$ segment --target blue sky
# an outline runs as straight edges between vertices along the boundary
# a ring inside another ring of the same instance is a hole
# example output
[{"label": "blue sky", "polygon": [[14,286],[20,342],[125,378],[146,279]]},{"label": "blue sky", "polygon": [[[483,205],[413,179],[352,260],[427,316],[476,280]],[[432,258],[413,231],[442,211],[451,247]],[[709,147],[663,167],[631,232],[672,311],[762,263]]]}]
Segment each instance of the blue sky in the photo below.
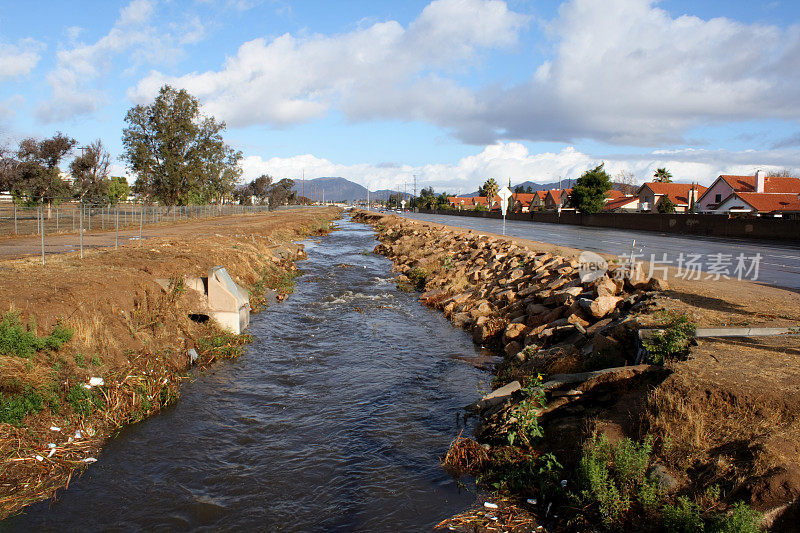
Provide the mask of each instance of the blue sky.
[{"label": "blue sky", "polygon": [[657,166],[668,166],[678,180],[709,182],[719,173],[752,173],[756,168],[800,170],[800,7],[797,2],[598,0],[539,1],[487,0],[288,2],[277,0],[135,0],[126,2],[7,2],[0,4],[0,142],[12,145],[24,136],[48,136],[59,130],[86,144],[100,137],[114,157],[120,155],[125,112],[134,104],[149,102],[163,82],[186,88],[201,100],[205,112],[228,122],[227,140],[244,153],[243,168],[248,179],[264,172],[280,177],[340,175],[376,188],[395,186],[417,174],[419,185],[468,193],[487,178],[546,181],[573,176],[604,160],[611,173],[630,172],[643,182]]}]

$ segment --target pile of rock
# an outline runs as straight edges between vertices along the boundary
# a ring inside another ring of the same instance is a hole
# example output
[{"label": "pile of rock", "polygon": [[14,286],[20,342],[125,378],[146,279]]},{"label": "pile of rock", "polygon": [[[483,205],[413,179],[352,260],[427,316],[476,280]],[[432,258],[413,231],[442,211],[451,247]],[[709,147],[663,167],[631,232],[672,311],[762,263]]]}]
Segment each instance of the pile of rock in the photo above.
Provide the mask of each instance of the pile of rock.
[{"label": "pile of rock", "polygon": [[441,310],[456,326],[471,330],[476,343],[498,346],[528,372],[576,371],[632,363],[636,312],[649,303],[656,291],[665,289],[665,282],[644,277],[637,271],[623,275],[612,263],[608,272],[595,279],[582,281],[577,259],[527,249],[496,237],[425,227],[412,221],[390,221],[385,218],[377,225],[381,242],[374,250],[393,259],[401,280],[410,275],[417,278],[425,274],[425,291],[420,298],[423,303]]}]

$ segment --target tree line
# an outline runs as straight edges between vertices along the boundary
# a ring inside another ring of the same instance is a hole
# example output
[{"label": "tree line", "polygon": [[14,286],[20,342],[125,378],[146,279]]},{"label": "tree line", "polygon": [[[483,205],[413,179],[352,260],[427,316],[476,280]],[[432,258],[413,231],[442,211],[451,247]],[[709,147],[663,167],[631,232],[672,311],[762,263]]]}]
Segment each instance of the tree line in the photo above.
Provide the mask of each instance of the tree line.
[{"label": "tree line", "polygon": [[136,178],[130,191],[126,178],[110,176],[110,156],[100,140],[79,148],[80,152],[69,164],[69,176],[66,180],[59,166],[76,152],[77,140],[59,132],[47,139],[25,138],[16,147],[0,146],[0,190],[10,192],[16,202],[25,205],[47,205],[70,200],[93,204],[113,205],[126,199],[132,191],[140,202],[176,206],[213,203],[236,200],[242,203],[268,204],[274,206],[295,201],[292,180],[285,179],[274,182],[271,176],[263,175],[247,184],[236,187],[242,175],[240,164],[242,153],[230,147],[223,139],[226,124],[202,113],[198,100],[186,91],[164,85],[152,103],[132,107],[125,116],[125,126],[122,133],[123,153],[120,158]]}]

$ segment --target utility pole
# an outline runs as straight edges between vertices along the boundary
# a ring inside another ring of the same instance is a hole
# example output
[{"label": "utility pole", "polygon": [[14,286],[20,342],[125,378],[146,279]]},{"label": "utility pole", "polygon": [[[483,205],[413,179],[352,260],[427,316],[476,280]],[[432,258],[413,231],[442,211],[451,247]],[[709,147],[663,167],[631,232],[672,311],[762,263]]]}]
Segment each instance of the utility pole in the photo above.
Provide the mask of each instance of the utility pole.
[{"label": "utility pole", "polygon": [[303,168],[302,175],[302,192],[303,202],[305,202],[305,191],[304,184],[305,186],[304,177],[304,170]]},{"label": "utility pole", "polygon": [[417,196],[417,176],[415,173],[413,176],[413,190],[414,198],[418,197]]}]

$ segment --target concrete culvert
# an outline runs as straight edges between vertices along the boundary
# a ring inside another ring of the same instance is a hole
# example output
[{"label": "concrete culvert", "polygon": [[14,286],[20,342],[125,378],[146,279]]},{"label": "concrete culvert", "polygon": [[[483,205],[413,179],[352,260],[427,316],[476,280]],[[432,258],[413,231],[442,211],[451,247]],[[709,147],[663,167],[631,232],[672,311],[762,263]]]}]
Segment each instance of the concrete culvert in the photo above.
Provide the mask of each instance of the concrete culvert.
[{"label": "concrete culvert", "polygon": [[205,314],[199,313],[190,313],[188,316],[191,320],[197,323],[205,324],[209,320],[209,316]]}]

